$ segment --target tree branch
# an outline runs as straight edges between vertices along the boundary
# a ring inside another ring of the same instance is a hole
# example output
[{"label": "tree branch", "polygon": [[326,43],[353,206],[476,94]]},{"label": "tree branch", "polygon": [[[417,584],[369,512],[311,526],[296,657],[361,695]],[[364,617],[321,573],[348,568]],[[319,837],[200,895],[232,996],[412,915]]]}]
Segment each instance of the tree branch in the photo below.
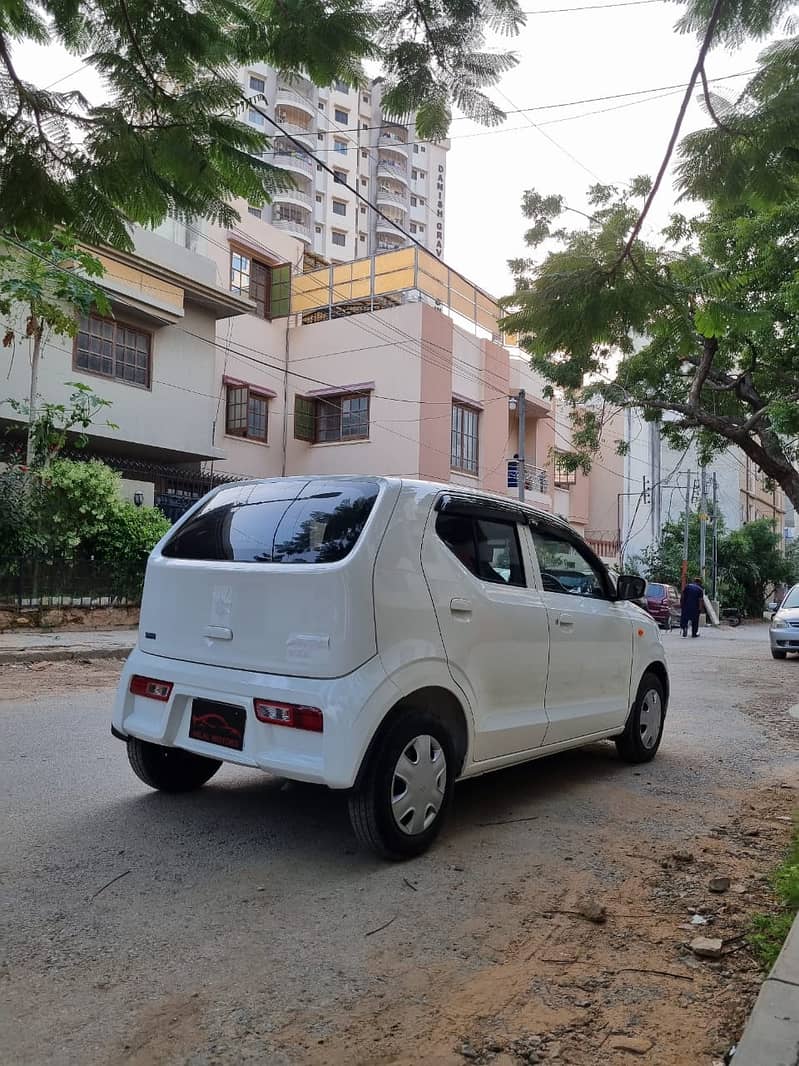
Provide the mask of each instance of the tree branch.
[{"label": "tree branch", "polygon": [[689,393],[689,408],[698,409],[701,391],[711,371],[713,360],[718,350],[718,342],[716,337],[703,338],[703,352],[692,384]]},{"label": "tree branch", "polygon": [[735,135],[735,131],[733,130],[719,119],[716,113],[711,100],[709,87],[703,62],[700,72],[704,99],[707,110],[712,120],[717,128],[728,134]]},{"label": "tree branch", "polygon": [[723,0],[715,0],[696,63],[691,74],[665,154],[653,184],[622,252],[613,269],[615,270],[628,256],[639,234],[664,177],[678,139],[682,125],[699,73],[703,70],[705,58],[710,47],[723,4]]}]

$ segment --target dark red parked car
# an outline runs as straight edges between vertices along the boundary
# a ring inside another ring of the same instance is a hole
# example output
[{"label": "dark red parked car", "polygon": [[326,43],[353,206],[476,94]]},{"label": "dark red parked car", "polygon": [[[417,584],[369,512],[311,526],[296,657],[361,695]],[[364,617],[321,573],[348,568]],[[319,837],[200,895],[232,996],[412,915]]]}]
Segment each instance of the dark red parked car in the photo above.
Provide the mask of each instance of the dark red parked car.
[{"label": "dark red parked car", "polygon": [[676,589],[672,586],[664,583],[648,582],[645,589],[646,605],[647,611],[658,623],[662,629],[670,630],[674,621],[678,619],[680,611],[680,598]]}]

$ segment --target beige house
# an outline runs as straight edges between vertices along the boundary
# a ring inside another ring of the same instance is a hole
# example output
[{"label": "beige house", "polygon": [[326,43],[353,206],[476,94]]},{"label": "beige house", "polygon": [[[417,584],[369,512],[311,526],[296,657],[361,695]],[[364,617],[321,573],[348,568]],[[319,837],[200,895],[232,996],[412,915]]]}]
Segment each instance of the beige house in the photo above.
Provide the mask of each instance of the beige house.
[{"label": "beige house", "polygon": [[[43,346],[38,391],[45,402],[64,403],[71,392],[70,382],[81,382],[112,403],[106,416],[116,427],[106,426],[101,418],[91,429],[87,454],[102,457],[124,473],[131,491],[143,492],[145,502],[152,503],[155,497],[186,496],[185,477],[224,454],[215,443],[215,421],[219,395],[216,350],[217,323],[249,315],[254,303],[217,282],[216,266],[211,260],[152,233],[136,229],[134,253],[104,250],[98,254],[106,271],[101,283],[111,301],[112,314],[107,317],[93,314],[81,320],[75,340],[51,335]],[[6,395],[27,400],[30,384],[30,343],[19,328],[11,346],[4,350],[8,364],[3,367]],[[25,425],[9,407],[1,406],[0,422],[21,440]],[[18,328],[23,320],[22,309],[14,321]]]}]

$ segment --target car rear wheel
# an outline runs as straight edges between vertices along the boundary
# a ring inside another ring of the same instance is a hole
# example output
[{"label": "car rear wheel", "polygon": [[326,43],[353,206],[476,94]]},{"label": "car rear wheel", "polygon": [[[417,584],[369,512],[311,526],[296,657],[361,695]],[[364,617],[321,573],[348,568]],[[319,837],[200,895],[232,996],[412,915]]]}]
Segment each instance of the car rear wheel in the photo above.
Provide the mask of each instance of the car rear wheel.
[{"label": "car rear wheel", "polygon": [[773,658],[781,660],[787,658],[787,651],[783,650],[773,649],[772,647],[771,652]]},{"label": "car rear wheel", "polygon": [[220,761],[200,756],[182,749],[161,746],[130,736],[127,741],[127,753],[130,764],[135,774],[146,784],[152,788],[168,792],[184,792],[196,789],[205,784],[217,771],[222,765]]},{"label": "car rear wheel", "polygon": [[670,615],[668,615],[662,627],[666,631],[671,631],[672,627],[672,620]]},{"label": "car rear wheel", "polygon": [[653,759],[660,745],[665,720],[666,702],[664,687],[660,679],[655,673],[647,672],[642,679],[623,734],[616,738],[615,743],[620,757],[629,763],[641,763]]},{"label": "car rear wheel", "polygon": [[360,842],[384,858],[400,860],[418,855],[427,849],[440,831],[451,800],[456,771],[453,741],[443,723],[428,712],[412,711],[405,714],[388,728],[370,757],[362,781],[351,794],[349,802],[350,821]]}]

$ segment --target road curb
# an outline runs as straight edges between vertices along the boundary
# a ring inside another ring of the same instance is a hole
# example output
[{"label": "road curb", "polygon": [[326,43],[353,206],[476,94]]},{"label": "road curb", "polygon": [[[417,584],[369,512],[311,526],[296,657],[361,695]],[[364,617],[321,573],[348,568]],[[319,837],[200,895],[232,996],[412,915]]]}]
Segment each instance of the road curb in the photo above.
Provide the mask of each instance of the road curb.
[{"label": "road curb", "polygon": [[735,1066],[799,1066],[799,918],[798,914],[773,968],[761,988],[732,1061]]},{"label": "road curb", "polygon": [[28,664],[38,662],[81,660],[90,659],[125,659],[133,649],[134,645],[121,645],[109,647],[76,646],[60,648],[56,647],[9,651],[0,651],[0,665],[17,664]]}]

